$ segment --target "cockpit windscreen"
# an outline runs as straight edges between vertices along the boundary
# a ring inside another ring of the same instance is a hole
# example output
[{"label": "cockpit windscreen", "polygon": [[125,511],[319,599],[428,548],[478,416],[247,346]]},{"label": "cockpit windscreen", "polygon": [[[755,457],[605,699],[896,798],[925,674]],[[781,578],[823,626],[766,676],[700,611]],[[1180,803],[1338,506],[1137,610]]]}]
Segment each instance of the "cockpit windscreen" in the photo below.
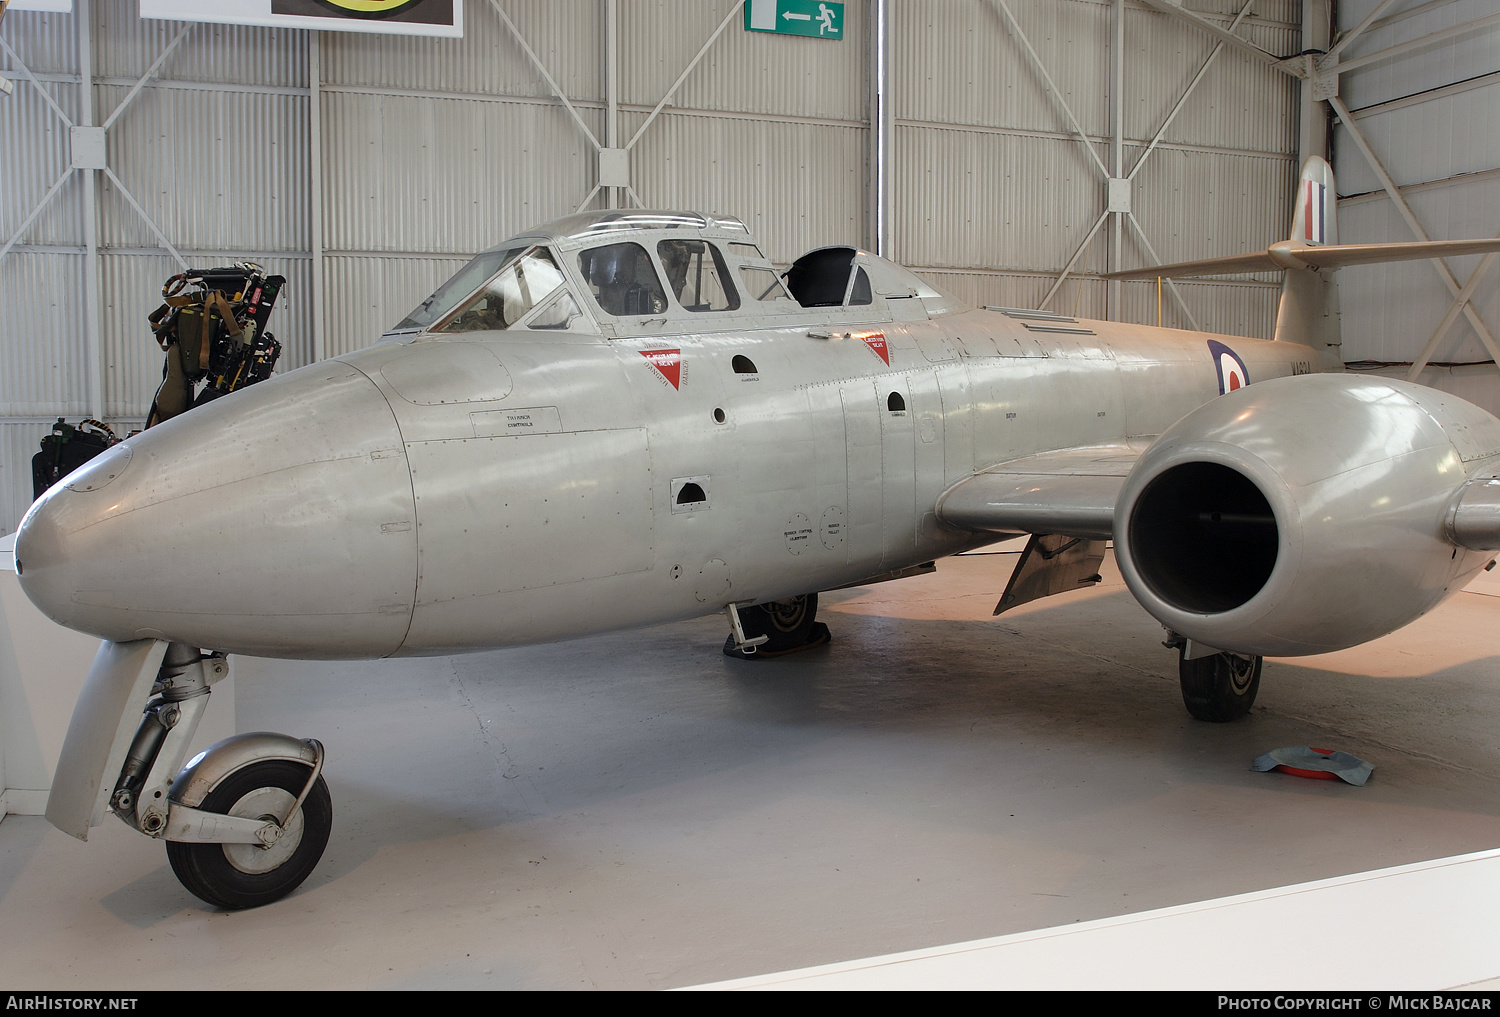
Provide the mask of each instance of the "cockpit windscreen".
[{"label": "cockpit windscreen", "polygon": [[392,331],[427,328],[447,315],[460,301],[474,293],[483,283],[497,274],[501,268],[527,249],[523,246],[484,252],[477,256],[441,286],[398,324]]}]

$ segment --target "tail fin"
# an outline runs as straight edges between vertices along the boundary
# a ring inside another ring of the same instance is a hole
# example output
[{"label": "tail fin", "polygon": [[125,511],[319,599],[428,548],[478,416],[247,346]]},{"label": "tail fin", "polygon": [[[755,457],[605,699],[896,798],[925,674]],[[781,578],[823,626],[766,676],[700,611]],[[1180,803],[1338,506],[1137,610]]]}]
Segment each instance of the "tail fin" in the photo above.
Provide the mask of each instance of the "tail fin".
[{"label": "tail fin", "polygon": [[1323,158],[1314,156],[1308,159],[1302,167],[1289,242],[1295,245],[1321,246],[1338,244],[1334,179],[1331,167]]},{"label": "tail fin", "polygon": [[[1273,336],[1274,340],[1300,343],[1314,348],[1323,371],[1342,371],[1340,308],[1335,266],[1319,267],[1309,264],[1304,268],[1286,267]],[[1338,245],[1336,194],[1332,167],[1323,159],[1314,155],[1304,163],[1300,177],[1291,233],[1286,248],[1301,248],[1292,257],[1307,253],[1305,249]],[[1270,252],[1274,257],[1277,251],[1274,247]]]}]

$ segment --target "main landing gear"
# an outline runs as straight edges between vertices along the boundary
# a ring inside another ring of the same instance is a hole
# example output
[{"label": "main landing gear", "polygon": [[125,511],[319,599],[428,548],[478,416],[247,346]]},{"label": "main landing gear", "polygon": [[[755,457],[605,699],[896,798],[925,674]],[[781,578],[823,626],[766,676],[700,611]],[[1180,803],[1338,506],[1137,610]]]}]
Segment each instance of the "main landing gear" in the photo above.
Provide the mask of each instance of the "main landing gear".
[{"label": "main landing gear", "polygon": [[205,709],[212,684],[228,674],[227,661],[221,656],[203,656],[197,648],[173,642],[166,648],[139,725],[109,799],[110,810],[123,821],[150,837],[165,840],[170,866],[186,888],[208,904],[227,909],[253,908],[280,899],[302,883],[320,860],[331,831],[332,809],[328,788],[321,775],[325,751],[319,741],[263,732],[236,735],[216,743],[181,769],[190,740]]},{"label": "main landing gear", "polygon": [[1193,645],[1175,633],[1164,645],[1179,649],[1179,676],[1184,705],[1195,719],[1212,722],[1229,722],[1246,715],[1252,707],[1258,692],[1263,660],[1262,656],[1244,655],[1212,650],[1205,654],[1189,656]]},{"label": "main landing gear", "polygon": [[724,645],[724,655],[746,660],[772,659],[825,644],[831,639],[827,625],[816,621],[817,594],[813,593],[760,605],[742,606],[731,604],[726,608],[732,630]]}]

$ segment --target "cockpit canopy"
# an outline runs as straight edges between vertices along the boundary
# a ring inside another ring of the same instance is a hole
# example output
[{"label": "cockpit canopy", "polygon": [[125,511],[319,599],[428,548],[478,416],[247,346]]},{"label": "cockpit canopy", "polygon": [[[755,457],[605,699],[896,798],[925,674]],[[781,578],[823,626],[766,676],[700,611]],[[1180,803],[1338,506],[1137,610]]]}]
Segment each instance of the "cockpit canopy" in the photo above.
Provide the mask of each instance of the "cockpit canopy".
[{"label": "cockpit canopy", "polygon": [[[388,335],[419,333],[443,334],[519,329],[628,334],[642,329],[669,330],[672,318],[693,331],[709,325],[696,315],[722,316],[722,328],[734,317],[797,314],[813,309],[841,307],[875,312],[877,303],[904,320],[957,309],[960,305],[904,268],[852,247],[824,247],[806,253],[783,272],[777,272],[738,219],[689,213],[642,211],[586,212],[556,220],[478,255],[401,321]],[[910,312],[887,302],[911,300]]]}]

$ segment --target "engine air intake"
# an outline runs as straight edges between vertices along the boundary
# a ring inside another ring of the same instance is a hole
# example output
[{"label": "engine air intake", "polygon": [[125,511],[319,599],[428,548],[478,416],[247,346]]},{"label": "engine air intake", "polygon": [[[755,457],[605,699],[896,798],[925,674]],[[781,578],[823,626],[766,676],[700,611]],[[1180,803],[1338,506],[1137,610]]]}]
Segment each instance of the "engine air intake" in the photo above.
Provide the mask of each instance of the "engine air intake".
[{"label": "engine air intake", "polygon": [[1137,500],[1129,522],[1129,539],[1141,577],[1158,597],[1179,610],[1209,614],[1233,610],[1248,601],[1265,586],[1276,564],[1279,540],[1278,526],[1268,500],[1250,479],[1230,467],[1210,462],[1189,462],[1168,469],[1149,483]]}]

